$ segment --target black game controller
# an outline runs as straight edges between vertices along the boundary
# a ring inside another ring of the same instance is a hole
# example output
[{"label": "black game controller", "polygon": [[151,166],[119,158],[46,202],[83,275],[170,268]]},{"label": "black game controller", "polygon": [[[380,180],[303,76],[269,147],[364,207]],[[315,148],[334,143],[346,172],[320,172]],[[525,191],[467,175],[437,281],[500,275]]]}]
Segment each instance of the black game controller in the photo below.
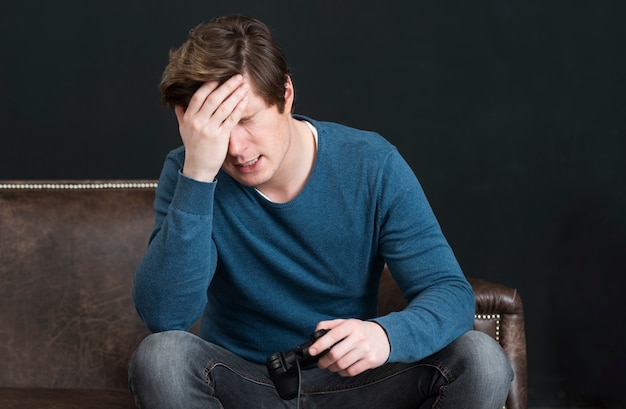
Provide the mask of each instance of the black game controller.
[{"label": "black game controller", "polygon": [[273,353],[267,357],[266,364],[269,374],[275,386],[280,397],[285,400],[290,400],[294,398],[298,395],[300,384],[300,368],[305,368],[314,363],[323,355],[329,351],[327,350],[315,356],[310,356],[308,350],[313,343],[329,331],[325,329],[321,329],[313,333],[308,341],[300,345],[289,351]]}]

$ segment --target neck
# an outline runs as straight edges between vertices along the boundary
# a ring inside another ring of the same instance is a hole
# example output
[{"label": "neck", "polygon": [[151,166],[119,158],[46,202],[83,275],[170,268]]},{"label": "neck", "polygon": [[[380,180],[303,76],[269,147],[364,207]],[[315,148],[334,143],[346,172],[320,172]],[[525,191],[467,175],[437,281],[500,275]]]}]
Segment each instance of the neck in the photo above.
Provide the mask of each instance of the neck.
[{"label": "neck", "polygon": [[290,147],[281,168],[280,173],[275,175],[275,179],[271,186],[266,186],[257,189],[270,201],[278,203],[285,203],[294,199],[303,189],[309,177],[315,162],[317,147],[316,139],[306,123],[291,117],[290,122]]}]

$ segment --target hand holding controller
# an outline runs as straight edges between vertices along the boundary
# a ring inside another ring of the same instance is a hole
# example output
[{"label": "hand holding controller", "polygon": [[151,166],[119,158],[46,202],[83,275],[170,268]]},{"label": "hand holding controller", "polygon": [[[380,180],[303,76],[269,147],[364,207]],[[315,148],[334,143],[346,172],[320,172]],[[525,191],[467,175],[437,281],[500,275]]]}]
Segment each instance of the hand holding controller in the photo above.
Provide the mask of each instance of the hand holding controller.
[{"label": "hand holding controller", "polygon": [[267,357],[266,364],[269,374],[275,386],[280,397],[285,400],[290,400],[296,397],[298,393],[300,384],[300,377],[299,368],[306,367],[316,362],[322,356],[329,351],[327,350],[315,356],[310,356],[308,350],[311,345],[329,331],[325,329],[321,329],[313,333],[309,340],[289,351],[283,352],[276,352]]}]

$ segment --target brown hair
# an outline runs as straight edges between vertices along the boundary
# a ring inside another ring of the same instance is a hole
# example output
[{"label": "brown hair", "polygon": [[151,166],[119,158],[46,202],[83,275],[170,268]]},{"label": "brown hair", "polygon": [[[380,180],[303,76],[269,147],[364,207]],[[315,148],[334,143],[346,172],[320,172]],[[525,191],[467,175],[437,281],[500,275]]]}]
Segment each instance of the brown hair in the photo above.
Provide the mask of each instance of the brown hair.
[{"label": "brown hair", "polygon": [[206,81],[217,81],[221,83],[236,74],[248,74],[258,95],[262,97],[268,105],[277,105],[279,111],[283,113],[285,105],[285,85],[289,71],[285,56],[274,41],[268,27],[260,21],[245,15],[235,15],[216,18],[207,23],[203,23],[190,30],[187,40],[178,48],[170,51],[169,62],[164,71],[160,85],[163,106],[181,105],[186,108],[194,92]]}]

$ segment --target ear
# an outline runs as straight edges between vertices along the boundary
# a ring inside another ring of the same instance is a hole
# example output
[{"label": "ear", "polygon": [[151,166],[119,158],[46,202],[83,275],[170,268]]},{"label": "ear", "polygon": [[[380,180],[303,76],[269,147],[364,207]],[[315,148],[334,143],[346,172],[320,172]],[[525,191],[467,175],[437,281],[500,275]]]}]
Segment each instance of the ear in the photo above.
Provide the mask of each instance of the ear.
[{"label": "ear", "polygon": [[285,107],[284,111],[287,112],[292,112],[292,110],[295,98],[295,90],[292,81],[291,77],[288,75],[286,75],[285,88],[285,92],[284,96],[285,102]]}]

